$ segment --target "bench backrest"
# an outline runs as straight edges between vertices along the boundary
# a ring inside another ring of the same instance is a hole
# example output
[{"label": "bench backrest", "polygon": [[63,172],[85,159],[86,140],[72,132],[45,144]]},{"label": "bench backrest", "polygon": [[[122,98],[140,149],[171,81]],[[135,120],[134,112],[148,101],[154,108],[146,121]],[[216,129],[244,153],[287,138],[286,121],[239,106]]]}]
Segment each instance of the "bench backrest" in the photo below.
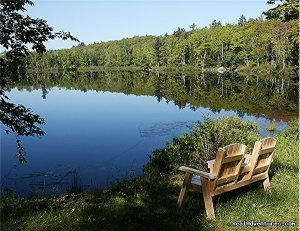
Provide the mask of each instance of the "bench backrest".
[{"label": "bench backrest", "polygon": [[266,174],[269,170],[276,144],[277,140],[271,137],[267,137],[255,143],[253,151],[251,160],[249,164],[250,165],[250,169],[249,174],[245,175],[244,179],[250,179],[254,177],[255,176]]},{"label": "bench backrest", "polygon": [[217,177],[216,178],[212,183],[211,190],[215,190],[217,188],[236,183],[240,174],[241,170],[242,163],[244,162],[244,157],[246,149],[246,145],[237,143],[226,146],[226,147],[223,148],[219,148],[216,156],[216,160],[213,169],[212,174]]}]

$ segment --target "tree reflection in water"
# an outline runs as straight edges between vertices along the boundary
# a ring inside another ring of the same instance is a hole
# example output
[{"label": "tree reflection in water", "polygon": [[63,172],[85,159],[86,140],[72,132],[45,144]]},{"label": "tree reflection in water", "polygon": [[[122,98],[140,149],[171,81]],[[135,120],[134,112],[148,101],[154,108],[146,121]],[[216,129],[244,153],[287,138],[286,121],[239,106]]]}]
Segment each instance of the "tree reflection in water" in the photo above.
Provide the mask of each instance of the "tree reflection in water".
[{"label": "tree reflection in water", "polygon": [[62,87],[68,89],[75,89],[85,92],[89,90],[104,91],[128,94],[155,96],[159,102],[164,98],[167,102],[172,101],[181,109],[187,107],[195,110],[200,107],[210,108],[212,111],[229,110],[233,110],[242,116],[246,113],[250,115],[267,117],[269,119],[274,119],[288,121],[290,118],[298,116],[298,99],[299,85],[297,76],[255,75],[240,75],[236,73],[175,73],[171,72],[155,73],[132,71],[116,71],[106,72],[100,71],[98,72],[80,72],[60,73],[32,74],[28,77],[14,83],[11,88],[16,87],[27,90],[38,89],[43,89],[43,93],[42,97],[46,97],[47,92],[53,87]]},{"label": "tree reflection in water", "polygon": [[16,156],[18,157],[20,163],[26,163],[26,153],[25,149],[22,144],[20,136],[42,136],[46,133],[42,130],[41,126],[45,124],[45,120],[38,115],[33,113],[30,109],[22,105],[17,105],[13,103],[9,102],[9,98],[5,96],[4,91],[0,96],[1,111],[0,112],[0,119],[2,124],[1,128],[8,134],[12,133],[16,139],[17,148],[17,152]]}]

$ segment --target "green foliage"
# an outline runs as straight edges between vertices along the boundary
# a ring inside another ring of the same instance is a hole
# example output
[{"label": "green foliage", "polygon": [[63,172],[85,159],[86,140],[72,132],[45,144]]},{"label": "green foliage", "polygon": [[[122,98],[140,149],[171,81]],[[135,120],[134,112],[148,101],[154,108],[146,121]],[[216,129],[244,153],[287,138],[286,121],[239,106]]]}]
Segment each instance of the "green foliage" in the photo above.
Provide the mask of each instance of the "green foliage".
[{"label": "green foliage", "polygon": [[57,32],[53,32],[53,28],[49,26],[45,20],[41,19],[34,19],[23,13],[26,11],[25,5],[33,6],[35,4],[30,0],[22,0],[20,1],[1,1],[0,6],[0,30],[1,32],[0,43],[6,50],[4,56],[0,57],[1,64],[0,66],[1,74],[6,77],[12,72],[11,74],[20,73],[25,66],[25,58],[29,51],[28,45],[39,54],[46,51],[44,43],[55,38],[59,38],[64,40],[69,39],[76,41],[80,41],[68,33],[63,31]]},{"label": "green foliage", "polygon": [[289,128],[284,131],[276,137],[277,139],[276,151],[274,155],[274,166],[273,164],[274,170],[272,171],[276,172],[277,170],[278,174],[280,174],[285,171],[290,172],[290,174],[299,174],[299,120],[294,120],[289,123]]},{"label": "green foliage", "polygon": [[134,66],[149,70],[154,69],[168,68],[172,69],[179,67],[186,68],[191,66],[199,69],[220,66],[221,65],[233,70],[239,66],[245,65],[252,68],[259,67],[263,65],[279,69],[283,69],[289,66],[298,67],[298,24],[297,20],[291,20],[287,22],[282,22],[279,20],[254,20],[247,22],[245,18],[241,17],[238,24],[227,24],[223,26],[215,20],[210,27],[197,29],[193,26],[189,32],[182,28],[178,28],[172,35],[160,36],[136,36],[132,38],[115,41],[96,43],[91,45],[74,47],[70,49],[51,51],[45,53],[42,61],[36,53],[31,53],[27,63],[29,68],[35,70],[43,69],[58,70],[66,70],[66,65],[71,64],[76,67],[81,67],[102,66],[113,67]]},{"label": "green foliage", "polygon": [[297,0],[268,0],[267,2],[270,4],[274,4],[279,1],[284,3],[280,4],[264,13],[265,14],[267,19],[279,19],[283,21],[287,21],[297,19],[299,19],[299,1]]},{"label": "green foliage", "polygon": [[270,124],[268,128],[267,127],[268,131],[273,132],[276,130],[276,124]]},{"label": "green foliage", "polygon": [[154,175],[158,175],[172,172],[176,172],[181,165],[191,166],[199,169],[206,169],[207,166],[206,161],[214,159],[218,148],[223,147],[232,143],[241,143],[246,144],[250,150],[256,141],[260,138],[257,125],[256,125],[249,121],[244,121],[239,118],[230,117],[213,120],[207,117],[203,123],[197,123],[196,125],[189,134],[185,134],[178,138],[174,138],[172,143],[167,144],[165,148],[156,150],[150,158],[149,163],[145,166],[144,171],[147,174]]},{"label": "green foliage", "polygon": [[289,123],[289,128],[280,134],[280,137],[287,138],[287,139],[296,140],[296,141],[299,140],[299,120],[294,120]]}]

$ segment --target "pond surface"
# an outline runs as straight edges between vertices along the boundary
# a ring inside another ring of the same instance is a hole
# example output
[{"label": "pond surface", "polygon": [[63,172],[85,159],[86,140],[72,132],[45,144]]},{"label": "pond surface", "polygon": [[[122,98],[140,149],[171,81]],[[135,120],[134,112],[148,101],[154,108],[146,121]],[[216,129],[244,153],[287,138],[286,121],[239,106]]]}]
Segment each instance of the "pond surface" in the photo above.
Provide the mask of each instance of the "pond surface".
[{"label": "pond surface", "polygon": [[265,78],[212,74],[204,76],[175,74],[151,74],[128,72],[96,73],[76,73],[66,76],[50,76],[42,78],[35,77],[15,83],[7,93],[12,102],[24,105],[45,119],[46,123],[43,127],[46,135],[42,137],[23,137],[22,141],[26,150],[27,163],[20,164],[16,156],[16,144],[14,135],[7,135],[1,129],[1,178],[2,190],[12,190],[23,196],[53,194],[60,194],[71,188],[75,177],[86,191],[102,187],[106,187],[109,183],[142,173],[142,167],[148,160],[151,154],[155,149],[163,147],[167,141],[188,131],[188,127],[208,116],[215,118],[226,116],[238,116],[246,120],[258,122],[262,136],[275,135],[267,130],[270,124],[276,124],[277,132],[287,127],[287,120],[298,115],[298,86],[285,78],[283,83],[280,78]]}]

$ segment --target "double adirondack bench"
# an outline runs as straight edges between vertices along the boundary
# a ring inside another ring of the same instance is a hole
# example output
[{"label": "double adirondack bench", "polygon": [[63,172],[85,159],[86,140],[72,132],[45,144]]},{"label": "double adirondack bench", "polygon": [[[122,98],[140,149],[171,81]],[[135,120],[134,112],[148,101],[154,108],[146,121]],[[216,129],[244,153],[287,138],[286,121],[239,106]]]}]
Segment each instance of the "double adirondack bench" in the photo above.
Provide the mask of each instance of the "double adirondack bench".
[{"label": "double adirondack bench", "polygon": [[229,145],[223,148],[219,148],[216,155],[216,159],[207,162],[210,172],[206,172],[188,167],[182,166],[178,169],[185,174],[185,175],[178,199],[178,205],[180,208],[186,197],[187,193],[190,188],[203,193],[205,208],[207,216],[210,219],[215,218],[213,203],[213,197],[232,190],[245,186],[258,181],[263,181],[264,190],[269,193],[270,191],[270,184],[268,172],[272,161],[272,157],[275,149],[276,139],[269,137],[256,142],[251,155],[245,153],[246,151],[246,145],[237,143]]}]

